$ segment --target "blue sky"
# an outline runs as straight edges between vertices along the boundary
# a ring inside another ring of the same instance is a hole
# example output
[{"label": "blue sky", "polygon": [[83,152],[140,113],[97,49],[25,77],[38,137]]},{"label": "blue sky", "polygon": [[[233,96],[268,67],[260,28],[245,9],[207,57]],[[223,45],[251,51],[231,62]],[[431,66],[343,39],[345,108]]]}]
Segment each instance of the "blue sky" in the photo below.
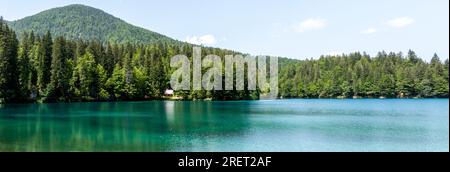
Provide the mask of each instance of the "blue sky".
[{"label": "blue sky", "polygon": [[16,20],[36,13],[46,9],[72,4],[83,4],[101,9],[134,25],[158,32],[179,40],[236,50],[257,55],[274,55],[300,59],[318,57],[323,54],[334,54],[347,53],[355,51],[365,51],[373,55],[380,50],[405,52],[409,49],[415,50],[422,58],[429,60],[435,51],[443,59],[447,59],[449,55],[449,0],[296,0],[206,0],[193,0],[189,1],[177,0],[154,1],[148,0],[43,0],[39,1],[19,0],[12,1],[0,0],[0,14],[7,20]]}]

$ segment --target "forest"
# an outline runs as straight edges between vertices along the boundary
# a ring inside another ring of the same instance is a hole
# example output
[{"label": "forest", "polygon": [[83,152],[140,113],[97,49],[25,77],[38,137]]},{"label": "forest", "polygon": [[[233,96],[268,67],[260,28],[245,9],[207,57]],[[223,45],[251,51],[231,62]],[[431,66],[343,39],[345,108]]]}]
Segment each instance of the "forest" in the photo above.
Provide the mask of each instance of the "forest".
[{"label": "forest", "polygon": [[402,52],[396,53],[393,52],[387,53],[383,51],[378,53],[375,57],[371,57],[367,54],[357,52],[346,55],[334,56],[323,56],[316,60],[313,59],[300,61],[291,59],[281,60],[279,78],[280,96],[285,97],[320,98],[428,98],[448,98],[449,86],[449,62],[447,58],[443,63],[436,53],[433,55],[430,62],[426,62],[416,55],[415,51],[409,50],[405,56]]},{"label": "forest", "polygon": [[[165,98],[164,91],[171,88],[169,82],[173,70],[169,64],[171,57],[178,54],[183,54],[191,58],[194,45],[161,39],[152,43],[127,43],[107,41],[75,39],[68,38],[61,36],[53,37],[49,31],[44,34],[36,34],[32,31],[20,33],[20,36],[2,20],[0,20],[0,103],[19,102],[59,102],[94,101],[147,100],[161,99]],[[317,59],[298,60],[285,58],[279,58],[279,98],[406,98],[449,97],[448,72],[449,66],[448,59],[443,62],[435,53],[429,63],[418,57],[412,49],[407,54],[379,52],[376,56],[372,57],[365,53],[358,52],[334,56],[323,56]],[[202,91],[176,91],[175,95],[184,99],[239,100],[258,99],[261,90],[252,91],[248,90],[238,91]],[[202,57],[207,54],[214,54],[223,57],[229,54],[241,54],[233,51],[207,47],[202,47]]]},{"label": "forest", "polygon": [[95,39],[96,40],[120,43],[133,43],[149,44],[161,41],[173,43],[177,43],[177,41],[171,38],[143,28],[132,25],[99,9],[83,5],[76,4],[47,10],[35,15],[29,16],[19,20],[10,22],[7,24],[18,33],[34,31],[34,33],[42,35],[49,31],[54,35],[66,37],[66,39],[74,40],[78,39],[89,40]]}]

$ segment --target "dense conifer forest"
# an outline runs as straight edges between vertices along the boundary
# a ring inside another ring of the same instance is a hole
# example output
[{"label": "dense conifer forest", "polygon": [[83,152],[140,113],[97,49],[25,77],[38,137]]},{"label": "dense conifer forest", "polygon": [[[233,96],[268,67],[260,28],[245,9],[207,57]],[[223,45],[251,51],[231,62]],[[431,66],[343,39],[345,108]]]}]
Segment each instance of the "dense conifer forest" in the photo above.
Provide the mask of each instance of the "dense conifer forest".
[{"label": "dense conifer forest", "polygon": [[[0,21],[0,102],[58,102],[91,101],[146,100],[165,98],[164,91],[170,88],[170,78],[173,70],[170,66],[170,58],[178,54],[183,54],[191,58],[194,45],[174,40],[165,36],[138,28],[89,7],[75,5],[69,7],[67,16],[87,15],[83,17],[75,18],[73,23],[67,23],[67,19],[57,17],[56,23],[60,23],[68,28],[49,27],[55,23],[41,22],[60,14],[57,9],[44,12],[34,17],[29,17],[16,22]],[[279,58],[279,98],[355,98],[364,97],[376,98],[449,97],[449,87],[449,60],[442,61],[435,53],[429,61],[424,61],[411,50],[405,54],[398,52],[381,52],[372,57],[365,53],[358,52],[333,56],[324,56],[314,59],[300,60],[284,58]],[[176,91],[175,96],[185,99],[237,100],[246,99],[258,99],[260,91],[242,90],[244,91]],[[223,58],[227,55],[242,54],[234,51],[208,47],[202,47],[202,57],[208,54],[215,54]],[[100,23],[107,22],[107,26],[89,26],[97,29],[87,29],[82,27],[83,20],[94,20],[99,17],[105,19]]]}]

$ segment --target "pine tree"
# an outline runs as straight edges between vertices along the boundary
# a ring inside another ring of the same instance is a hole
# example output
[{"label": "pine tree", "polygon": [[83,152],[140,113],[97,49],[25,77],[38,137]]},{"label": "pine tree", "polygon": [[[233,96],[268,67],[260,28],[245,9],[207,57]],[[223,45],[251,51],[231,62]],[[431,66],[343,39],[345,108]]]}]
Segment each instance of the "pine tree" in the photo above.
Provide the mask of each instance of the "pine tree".
[{"label": "pine tree", "polygon": [[53,99],[60,99],[64,101],[70,101],[69,86],[69,82],[71,74],[71,70],[68,64],[68,56],[66,44],[66,40],[62,37],[58,37],[53,44],[52,50],[51,73],[50,83],[47,89],[46,97]]},{"label": "pine tree", "polygon": [[30,59],[30,53],[33,43],[30,39],[34,39],[32,35],[32,34],[23,33],[22,40],[20,44],[19,53],[18,63],[19,81],[20,97],[23,99],[27,99],[31,92],[32,86],[31,84],[32,66]]},{"label": "pine tree", "polygon": [[39,59],[38,70],[38,81],[39,94],[42,95],[44,94],[47,88],[47,86],[50,82],[51,70],[52,52],[52,48],[53,44],[51,35],[49,31],[43,36],[43,37],[40,43],[39,50],[38,61]]},{"label": "pine tree", "polygon": [[0,18],[0,103],[5,102],[16,101],[18,94],[17,62],[18,52],[17,54],[18,45],[18,41],[15,32],[8,27],[4,22],[2,18]]},{"label": "pine tree", "polygon": [[112,73],[114,69],[115,63],[115,58],[113,52],[113,48],[111,44],[109,42],[107,45],[105,56],[105,65],[104,67],[108,76],[110,76]]}]

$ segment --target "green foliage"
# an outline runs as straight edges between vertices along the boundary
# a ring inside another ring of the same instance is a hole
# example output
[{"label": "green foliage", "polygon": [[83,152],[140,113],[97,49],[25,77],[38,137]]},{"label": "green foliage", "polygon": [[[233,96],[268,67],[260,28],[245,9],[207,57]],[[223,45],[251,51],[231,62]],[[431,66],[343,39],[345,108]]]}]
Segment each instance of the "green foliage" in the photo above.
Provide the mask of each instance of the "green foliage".
[{"label": "green foliage", "polygon": [[54,43],[52,50],[53,50],[52,55],[51,68],[50,85],[47,89],[46,95],[45,96],[47,100],[56,100],[60,99],[64,101],[68,101],[71,97],[69,93],[69,81],[72,74],[72,70],[68,62],[69,57],[68,54],[68,49],[66,41],[63,37],[57,37]]},{"label": "green foliage", "polygon": [[[132,26],[99,10],[79,5],[73,5],[47,11],[12,23],[13,27],[22,33],[20,44],[14,31],[0,20],[0,102],[29,101],[98,101],[160,99],[164,97],[164,91],[170,88],[169,80],[173,71],[169,64],[171,56],[183,54],[192,59],[193,45],[176,41],[161,35]],[[354,53],[335,56],[323,56],[318,59],[297,60],[284,58],[279,58],[279,96],[285,98],[293,97],[308,98],[395,97],[449,97],[449,64],[448,59],[442,62],[436,53],[429,63],[424,61],[413,51],[409,51],[405,57],[400,53],[379,52],[374,58],[364,53]],[[258,99],[259,95],[268,90],[264,88],[260,90],[194,91],[175,91],[175,96],[187,99],[235,100],[250,99]],[[223,62],[226,55],[242,53],[216,48],[202,47],[202,57],[208,54],[218,55]],[[244,81],[244,89],[249,84]],[[58,36],[54,41],[52,35]],[[243,75],[246,81],[247,75]]]},{"label": "green foliage", "polygon": [[34,85],[31,83],[32,79],[33,65],[30,63],[32,63],[31,56],[31,52],[33,44],[33,41],[29,41],[34,38],[29,38],[29,34],[25,33],[24,34],[20,47],[19,45],[18,60],[17,67],[19,75],[18,77],[19,81],[19,95],[18,95],[20,99],[27,99],[27,98],[31,93],[32,87],[30,86]]},{"label": "green foliage", "polygon": [[53,46],[52,38],[50,32],[47,32],[43,37],[41,41],[37,43],[39,44],[38,55],[37,59],[38,61],[38,68],[37,66],[38,71],[37,75],[38,79],[37,82],[38,82],[37,86],[39,89],[39,93],[40,95],[44,95],[45,91],[47,88],[47,86],[50,82],[51,71],[52,51],[52,44]]},{"label": "green foliage", "polygon": [[111,97],[110,96],[106,89],[106,85],[108,78],[107,72],[102,66],[98,64],[95,73],[96,71],[96,73],[98,77],[98,89],[99,87],[98,98],[100,100],[107,100]]},{"label": "green foliage", "polygon": [[403,57],[401,53],[390,53],[380,52],[376,57],[371,57],[366,54],[354,53],[348,55],[334,56],[324,56],[317,60],[305,60],[301,61],[288,59],[284,59],[280,60],[280,96],[285,97],[296,97],[309,98],[322,97],[327,98],[372,97],[385,97],[389,98],[400,97],[448,97],[448,59],[447,66],[440,61],[436,53],[429,64],[425,62],[415,54],[415,52],[410,50],[407,56]]},{"label": "green foliage", "polygon": [[75,95],[80,96],[86,97],[91,97],[95,96],[96,87],[94,82],[95,76],[95,72],[96,67],[93,55],[89,53],[87,53],[82,56],[77,58],[77,64],[74,70],[72,80],[72,87],[75,93]]},{"label": "green foliage", "polygon": [[45,34],[45,32],[50,31],[55,36],[63,36],[68,39],[74,40],[78,39],[91,40],[98,40],[104,42],[127,43],[136,43],[147,44],[162,41],[176,42],[175,40],[160,34],[146,30],[142,28],[130,25],[122,20],[106,13],[98,9],[82,5],[71,5],[63,7],[50,9],[35,15],[11,22],[9,24],[14,30],[20,33],[33,31],[40,35]]},{"label": "green foliage", "polygon": [[9,102],[17,100],[19,92],[18,88],[19,82],[17,76],[18,46],[18,41],[15,32],[8,27],[1,17],[0,20],[0,102]]},{"label": "green foliage", "polygon": [[115,99],[125,99],[127,94],[125,88],[126,84],[125,79],[125,70],[122,69],[119,64],[117,64],[114,69],[112,75],[107,81],[106,85],[109,91],[110,90],[112,92]]}]

